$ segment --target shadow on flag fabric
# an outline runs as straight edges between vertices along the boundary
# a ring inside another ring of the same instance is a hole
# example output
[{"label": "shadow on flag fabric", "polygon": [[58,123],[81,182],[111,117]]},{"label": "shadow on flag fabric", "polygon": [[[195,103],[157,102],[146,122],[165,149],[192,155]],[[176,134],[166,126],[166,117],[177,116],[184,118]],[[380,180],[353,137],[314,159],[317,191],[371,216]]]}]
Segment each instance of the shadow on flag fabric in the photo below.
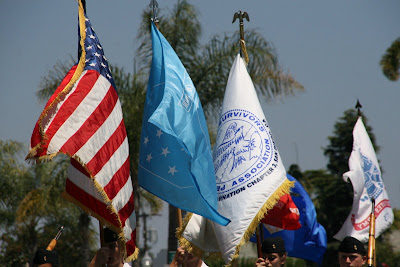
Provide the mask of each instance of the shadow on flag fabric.
[{"label": "shadow on flag fabric", "polygon": [[223,225],[229,224],[229,220],[217,213],[217,197],[214,171],[212,161],[211,149],[208,130],[200,101],[195,88],[186,70],[168,42],[152,22],[151,28],[153,52],[152,64],[147,91],[140,144],[139,169],[138,177],[140,186],[155,195],[178,208],[201,215]]},{"label": "shadow on flag fabric", "polygon": [[372,204],[371,199],[375,199],[375,237],[377,237],[384,231],[392,225],[394,218],[393,212],[383,182],[380,169],[373,146],[360,116],[353,129],[353,148],[349,160],[349,171],[343,174],[343,178],[345,182],[351,181],[354,190],[353,205],[350,213],[342,227],[334,237],[339,240],[343,240],[344,237],[351,236],[363,242],[367,242],[369,238],[369,221],[372,208]]},{"label": "shadow on flag fabric", "polygon": [[269,127],[259,102],[255,89],[242,58],[238,54],[230,71],[220,116],[216,143],[213,150],[213,156],[218,198],[218,212],[230,219],[231,223],[224,227],[211,222],[197,215],[188,216],[182,228],[178,233],[178,238],[182,244],[193,249],[194,254],[210,253],[212,255],[222,257],[226,264],[230,265],[239,255],[240,248],[248,241],[266,212],[274,207],[281,197],[289,192],[293,184],[286,177],[286,172],[275,144]]},{"label": "shadow on flag fabric", "polygon": [[[287,230],[275,227],[267,224],[263,224],[263,238],[280,236],[284,239],[286,251],[288,252],[288,256],[309,260],[317,263],[321,265],[323,260],[323,256],[327,247],[327,235],[324,227],[317,222],[317,215],[312,201],[303,187],[295,178],[288,174],[287,175],[288,180],[296,182],[292,190],[291,195],[293,201],[299,210],[300,214],[299,222],[301,223],[301,228],[294,230]],[[251,239],[252,242],[256,242],[256,238],[254,235]]]},{"label": "shadow on flag fabric", "polygon": [[128,140],[122,114],[121,106],[109,68],[102,48],[89,20],[84,13],[82,4],[79,0],[79,21],[80,43],[82,50],[81,56],[78,63],[73,66],[47,103],[36,124],[31,139],[31,149],[26,159],[38,163],[50,160],[60,153],[68,155],[71,159],[70,165],[67,171],[66,187],[63,196],[83,209],[119,234],[119,238],[125,245],[125,261],[131,261],[137,257],[138,249],[135,244],[136,236],[136,219],[134,209],[134,197],[130,173],[129,152]]}]

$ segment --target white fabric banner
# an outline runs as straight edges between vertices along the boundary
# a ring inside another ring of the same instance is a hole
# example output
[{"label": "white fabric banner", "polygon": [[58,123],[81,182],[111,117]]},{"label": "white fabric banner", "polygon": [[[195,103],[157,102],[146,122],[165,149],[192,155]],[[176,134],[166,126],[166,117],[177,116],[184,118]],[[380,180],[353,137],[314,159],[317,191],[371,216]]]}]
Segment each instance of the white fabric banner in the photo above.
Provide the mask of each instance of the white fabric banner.
[{"label": "white fabric banner", "polygon": [[199,252],[220,253],[227,265],[237,257],[241,246],[245,244],[254,232],[259,222],[264,216],[265,212],[273,207],[282,195],[288,193],[293,185],[286,177],[286,172],[275,144],[269,127],[261,107],[253,84],[242,58],[238,54],[231,69],[226,89],[221,112],[216,143],[213,149],[213,159],[216,176],[218,200],[218,212],[232,221],[226,227],[211,222],[197,215],[193,214],[188,223],[184,225],[184,231],[180,237],[180,241]]},{"label": "white fabric banner", "polygon": [[393,223],[394,216],[390,204],[389,199],[384,186],[379,166],[373,146],[360,116],[353,130],[353,149],[349,161],[349,171],[343,174],[343,178],[347,183],[349,178],[354,188],[354,195],[352,209],[341,229],[334,237],[339,240],[343,240],[347,236],[351,236],[363,242],[367,242],[369,237],[369,232],[370,216],[372,209],[372,204],[371,199],[375,199],[375,237],[377,237]]}]

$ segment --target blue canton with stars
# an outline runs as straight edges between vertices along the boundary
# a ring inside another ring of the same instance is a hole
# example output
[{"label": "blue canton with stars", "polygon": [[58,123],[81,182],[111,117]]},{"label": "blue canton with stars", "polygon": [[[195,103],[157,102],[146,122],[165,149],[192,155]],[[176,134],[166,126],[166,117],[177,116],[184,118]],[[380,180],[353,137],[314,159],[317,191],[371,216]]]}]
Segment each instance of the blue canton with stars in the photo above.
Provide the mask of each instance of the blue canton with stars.
[{"label": "blue canton with stars", "polygon": [[[84,70],[94,70],[98,72],[103,76],[108,79],[112,86],[116,89],[109,67],[108,61],[104,54],[104,52],[99,40],[91,24],[89,19],[85,16],[85,26],[86,38],[84,44],[86,53],[86,57]],[[78,26],[78,33],[80,32]]]}]

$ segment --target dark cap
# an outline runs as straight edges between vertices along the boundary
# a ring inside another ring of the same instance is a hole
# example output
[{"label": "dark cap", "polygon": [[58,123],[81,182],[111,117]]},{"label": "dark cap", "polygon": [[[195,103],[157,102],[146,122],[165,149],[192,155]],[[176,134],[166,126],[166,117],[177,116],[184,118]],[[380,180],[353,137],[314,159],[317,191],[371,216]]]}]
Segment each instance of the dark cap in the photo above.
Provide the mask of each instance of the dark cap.
[{"label": "dark cap", "polygon": [[118,236],[115,232],[108,228],[104,228],[104,242],[108,243],[117,241],[118,240]]},{"label": "dark cap", "polygon": [[33,264],[42,264],[49,263],[53,265],[53,266],[57,266],[58,264],[58,256],[57,252],[53,251],[49,251],[44,249],[38,249],[36,253],[35,254],[33,261]]},{"label": "dark cap", "polygon": [[353,237],[349,236],[348,236],[344,238],[339,247],[338,251],[340,252],[351,253],[355,253],[359,254],[363,256],[366,256],[366,250],[363,244],[357,239]]},{"label": "dark cap", "polygon": [[275,253],[286,252],[285,248],[284,241],[281,237],[271,237],[266,239],[265,239],[262,244],[262,253]]}]

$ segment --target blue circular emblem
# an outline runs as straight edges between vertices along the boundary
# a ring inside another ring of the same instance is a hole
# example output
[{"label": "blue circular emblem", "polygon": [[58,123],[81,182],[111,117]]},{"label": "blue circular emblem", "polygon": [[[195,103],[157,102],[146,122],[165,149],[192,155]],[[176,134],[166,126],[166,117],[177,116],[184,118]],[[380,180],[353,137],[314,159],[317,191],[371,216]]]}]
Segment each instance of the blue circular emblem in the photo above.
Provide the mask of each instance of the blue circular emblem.
[{"label": "blue circular emblem", "polygon": [[360,153],[362,160],[362,166],[364,173],[365,182],[365,186],[367,190],[368,195],[370,199],[377,199],[379,195],[383,192],[383,181],[382,181],[380,172],[376,165],[374,164],[372,160],[365,156]]},{"label": "blue circular emblem", "polygon": [[252,113],[246,110],[238,109],[234,109],[228,111],[221,115],[219,124],[219,128],[216,145],[213,150],[214,167],[216,176],[217,190],[217,194],[223,194],[242,186],[247,181],[256,176],[262,175],[271,166],[273,159],[277,157],[276,149],[268,126],[265,119],[262,120]]}]

